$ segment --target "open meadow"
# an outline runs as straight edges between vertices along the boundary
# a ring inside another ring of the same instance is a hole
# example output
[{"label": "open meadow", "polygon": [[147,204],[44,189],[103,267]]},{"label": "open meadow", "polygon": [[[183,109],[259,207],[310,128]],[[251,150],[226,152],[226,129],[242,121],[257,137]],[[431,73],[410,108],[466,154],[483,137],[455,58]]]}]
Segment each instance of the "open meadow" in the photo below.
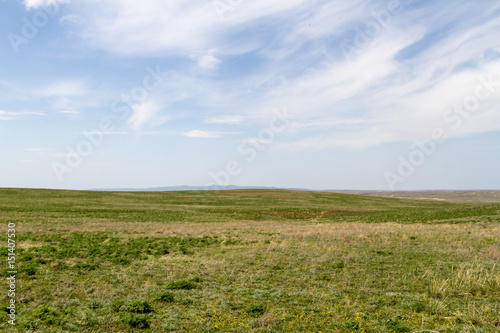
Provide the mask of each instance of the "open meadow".
[{"label": "open meadow", "polygon": [[[417,200],[333,193],[272,190],[201,191],[183,192],[95,192],[17,189],[0,189],[0,219],[3,225],[2,242],[7,245],[8,222],[16,224],[17,325],[12,329],[7,316],[2,316],[0,331],[9,332],[399,332],[500,332],[500,203]],[[7,282],[3,283],[3,308],[8,313]],[[8,246],[2,246],[3,258],[8,256]],[[2,273],[5,281],[8,270],[4,264]]]}]

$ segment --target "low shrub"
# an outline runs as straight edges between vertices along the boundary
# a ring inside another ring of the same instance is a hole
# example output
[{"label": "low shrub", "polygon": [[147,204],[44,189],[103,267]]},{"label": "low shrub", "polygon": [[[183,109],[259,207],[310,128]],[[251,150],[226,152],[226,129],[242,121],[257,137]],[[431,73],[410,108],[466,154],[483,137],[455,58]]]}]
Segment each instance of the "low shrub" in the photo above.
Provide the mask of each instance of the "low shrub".
[{"label": "low shrub", "polygon": [[194,289],[196,288],[196,284],[192,281],[184,280],[179,280],[175,281],[172,281],[166,284],[165,287],[166,289],[173,290],[189,290]]},{"label": "low shrub", "polygon": [[111,310],[115,312],[119,312],[120,311],[122,306],[124,305],[124,301],[122,300],[115,300],[111,302],[110,305]]},{"label": "low shrub", "polygon": [[146,329],[150,328],[150,318],[146,315],[140,315],[132,313],[133,314],[126,314],[122,315],[122,320],[131,327],[133,328]]},{"label": "low shrub", "polygon": [[32,311],[32,316],[40,319],[46,323],[49,324],[54,324],[56,321],[57,314],[56,310],[52,307],[47,305],[41,305]]},{"label": "low shrub", "polygon": [[126,310],[129,312],[143,314],[152,312],[153,310],[150,304],[146,301],[137,300],[133,300],[129,302],[130,303],[126,306]]},{"label": "low shrub", "polygon": [[404,322],[399,320],[391,319],[386,322],[386,327],[391,331],[399,333],[411,332],[413,330],[412,329],[409,325]]},{"label": "low shrub", "polygon": [[157,298],[159,301],[166,302],[173,302],[174,300],[174,296],[171,292],[167,291],[161,292],[163,293],[158,294]]},{"label": "low shrub", "polygon": [[243,311],[246,313],[253,316],[259,316],[263,315],[266,311],[266,309],[264,305],[260,304],[253,304],[249,306]]}]

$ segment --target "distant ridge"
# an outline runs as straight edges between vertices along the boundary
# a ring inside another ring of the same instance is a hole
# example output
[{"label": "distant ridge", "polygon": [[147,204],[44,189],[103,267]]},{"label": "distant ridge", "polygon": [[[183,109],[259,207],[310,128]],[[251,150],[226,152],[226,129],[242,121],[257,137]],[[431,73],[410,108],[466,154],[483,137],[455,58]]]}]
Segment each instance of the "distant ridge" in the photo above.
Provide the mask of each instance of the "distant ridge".
[{"label": "distant ridge", "polygon": [[211,186],[174,186],[168,187],[146,188],[126,188],[104,189],[93,189],[90,191],[115,191],[122,192],[120,191],[131,192],[155,192],[178,191],[192,191],[215,190],[227,190],[250,189],[280,189],[291,190],[312,191],[307,189],[289,188],[266,187],[258,186],[238,186],[234,185],[222,186],[213,185]]}]

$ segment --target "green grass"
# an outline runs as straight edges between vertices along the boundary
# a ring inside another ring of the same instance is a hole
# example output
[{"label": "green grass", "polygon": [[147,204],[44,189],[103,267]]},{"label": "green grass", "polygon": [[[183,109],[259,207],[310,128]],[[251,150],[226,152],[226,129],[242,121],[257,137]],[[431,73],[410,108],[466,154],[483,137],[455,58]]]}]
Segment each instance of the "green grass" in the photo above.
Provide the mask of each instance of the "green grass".
[{"label": "green grass", "polygon": [[171,192],[100,192],[4,189],[0,190],[1,216],[16,222],[64,222],[70,224],[92,221],[99,222],[223,222],[248,220],[255,221],[296,221],[329,222],[347,221],[412,223],[445,222],[454,219],[494,215],[498,216],[500,203],[464,203],[421,201],[320,192],[308,192],[248,190],[222,191],[217,192],[205,191]]},{"label": "green grass", "polygon": [[[461,203],[372,197],[347,194],[271,190],[141,193],[0,189],[0,216],[5,230],[1,239],[6,244],[7,222],[16,222],[19,320],[15,330],[8,327],[5,316],[0,323],[0,330],[24,332],[422,332],[497,332],[500,328],[500,270],[498,266],[500,259],[500,203]],[[2,306],[8,302],[5,291]]]},{"label": "green grass", "polygon": [[408,198],[411,199],[438,200],[442,200],[460,202],[485,202],[500,203],[500,191],[442,191],[398,191],[394,192],[380,191],[343,191],[347,193],[369,195],[384,197]]}]

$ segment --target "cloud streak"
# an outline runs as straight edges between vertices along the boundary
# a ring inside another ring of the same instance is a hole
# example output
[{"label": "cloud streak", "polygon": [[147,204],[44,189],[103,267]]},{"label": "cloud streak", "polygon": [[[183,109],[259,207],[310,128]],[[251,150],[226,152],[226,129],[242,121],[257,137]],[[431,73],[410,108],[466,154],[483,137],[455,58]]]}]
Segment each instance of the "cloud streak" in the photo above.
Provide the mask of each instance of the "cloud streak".
[{"label": "cloud streak", "polygon": [[[455,2],[453,6],[443,0],[427,2],[396,1],[401,8],[383,25],[373,13],[387,12],[393,1],[332,1],[312,0],[245,1],[225,14],[227,20],[221,21],[211,1],[112,0],[105,2],[95,0],[81,1],[75,0],[68,4],[65,23],[72,34],[80,37],[82,45],[120,57],[137,57],[166,56],[181,67],[173,70],[168,83],[159,92],[161,103],[149,101],[135,105],[127,124],[136,130],[165,123],[160,111],[167,107],[178,118],[204,119],[205,124],[237,127],[243,124],[259,125],[267,118],[272,107],[288,105],[298,117],[291,130],[287,145],[303,149],[327,149],[333,147],[371,147],[393,142],[410,141],[426,136],[433,127],[439,125],[446,110],[466,97],[480,76],[499,75],[500,43],[494,36],[500,32],[499,6],[490,2],[473,3],[463,0]],[[494,112],[498,97],[496,93],[483,105],[481,113],[460,130],[450,134],[456,137],[500,129],[498,118]],[[77,96],[90,92],[84,80],[71,80],[54,84],[37,92],[43,98]],[[194,130],[183,132],[184,136],[203,138],[220,138],[222,132]],[[344,41],[354,44],[357,39],[366,41],[356,49],[353,58],[346,58],[341,46]],[[32,1],[24,2],[28,8],[51,4],[56,1]],[[377,33],[368,34],[369,25],[380,24]]]},{"label": "cloud streak", "polygon": [[32,116],[30,115],[39,116],[44,116],[48,115],[46,113],[38,112],[34,112],[26,111],[18,112],[6,111],[0,110],[0,120],[13,120],[19,118],[23,116]]},{"label": "cloud streak", "polygon": [[55,5],[66,4],[70,2],[70,0],[24,0],[23,2],[27,9],[36,9],[42,7]]},{"label": "cloud streak", "polygon": [[186,137],[197,138],[212,139],[221,137],[225,135],[230,135],[239,134],[235,132],[217,132],[213,131],[195,130],[189,130],[191,131],[183,132],[182,135]]}]

